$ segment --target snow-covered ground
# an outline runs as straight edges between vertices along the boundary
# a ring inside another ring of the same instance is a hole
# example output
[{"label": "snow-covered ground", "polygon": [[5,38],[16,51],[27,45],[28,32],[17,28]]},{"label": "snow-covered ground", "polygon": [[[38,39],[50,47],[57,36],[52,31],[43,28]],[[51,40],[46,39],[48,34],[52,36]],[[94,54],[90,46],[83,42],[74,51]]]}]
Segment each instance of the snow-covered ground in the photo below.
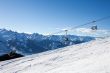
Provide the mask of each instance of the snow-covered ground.
[{"label": "snow-covered ground", "polygon": [[97,39],[89,42],[88,42],[71,46],[70,46],[63,48],[55,50],[45,52],[38,54],[33,55],[21,58],[19,58],[7,61],[1,62],[0,63],[0,73],[110,73],[110,37],[106,38]]}]

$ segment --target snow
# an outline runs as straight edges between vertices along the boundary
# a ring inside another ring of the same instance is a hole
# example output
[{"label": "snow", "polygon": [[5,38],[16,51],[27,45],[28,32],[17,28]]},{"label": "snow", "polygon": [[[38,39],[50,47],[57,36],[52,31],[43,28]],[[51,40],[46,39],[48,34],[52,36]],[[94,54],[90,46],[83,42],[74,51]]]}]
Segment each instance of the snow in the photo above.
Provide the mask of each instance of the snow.
[{"label": "snow", "polygon": [[108,38],[98,38],[95,40],[88,42],[67,47],[54,50],[41,53],[33,55],[20,58],[15,59],[2,62],[0,62],[0,73],[110,73],[110,41],[110,37],[106,37]]}]

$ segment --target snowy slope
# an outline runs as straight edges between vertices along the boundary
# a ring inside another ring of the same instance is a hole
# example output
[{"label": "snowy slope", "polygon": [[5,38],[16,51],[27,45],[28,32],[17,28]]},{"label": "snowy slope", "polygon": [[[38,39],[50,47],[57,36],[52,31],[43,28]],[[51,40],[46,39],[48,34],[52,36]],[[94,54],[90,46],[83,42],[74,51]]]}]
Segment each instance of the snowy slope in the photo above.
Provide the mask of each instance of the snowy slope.
[{"label": "snowy slope", "polygon": [[45,52],[38,54],[33,55],[21,58],[11,60],[2,62],[0,62],[0,73],[110,73],[110,37],[107,38],[99,39],[98,39],[88,42],[71,46],[70,46],[63,48],[55,50]]}]

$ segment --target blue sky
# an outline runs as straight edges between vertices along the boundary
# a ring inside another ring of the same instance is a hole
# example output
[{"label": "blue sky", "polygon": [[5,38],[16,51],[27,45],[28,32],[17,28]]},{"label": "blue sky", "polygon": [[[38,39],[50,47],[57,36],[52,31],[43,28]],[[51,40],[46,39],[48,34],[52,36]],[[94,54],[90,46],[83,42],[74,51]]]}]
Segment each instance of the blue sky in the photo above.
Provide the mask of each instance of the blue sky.
[{"label": "blue sky", "polygon": [[[4,28],[9,29],[20,32],[34,33],[37,32],[43,34],[49,33],[51,32],[55,32],[59,30],[55,28],[60,28],[62,29],[68,27],[72,27],[89,22],[95,19],[98,19],[106,16],[110,16],[110,0],[0,0],[0,28]],[[102,29],[110,29],[110,19],[99,22],[94,24],[98,24],[99,28]],[[89,28],[91,26],[84,26]]]}]

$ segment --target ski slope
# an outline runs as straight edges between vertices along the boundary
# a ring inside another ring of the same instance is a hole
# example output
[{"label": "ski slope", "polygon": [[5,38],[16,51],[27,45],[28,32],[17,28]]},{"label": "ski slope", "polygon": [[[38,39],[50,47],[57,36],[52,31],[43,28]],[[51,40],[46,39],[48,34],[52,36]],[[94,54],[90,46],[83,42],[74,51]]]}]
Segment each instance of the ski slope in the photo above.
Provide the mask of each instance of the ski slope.
[{"label": "ski slope", "polygon": [[55,50],[49,51],[38,54],[33,55],[21,58],[19,58],[7,61],[1,62],[0,63],[0,73],[110,73],[110,37],[106,38],[99,38],[95,40],[88,42],[71,46],[65,47],[66,48],[62,48]]}]

